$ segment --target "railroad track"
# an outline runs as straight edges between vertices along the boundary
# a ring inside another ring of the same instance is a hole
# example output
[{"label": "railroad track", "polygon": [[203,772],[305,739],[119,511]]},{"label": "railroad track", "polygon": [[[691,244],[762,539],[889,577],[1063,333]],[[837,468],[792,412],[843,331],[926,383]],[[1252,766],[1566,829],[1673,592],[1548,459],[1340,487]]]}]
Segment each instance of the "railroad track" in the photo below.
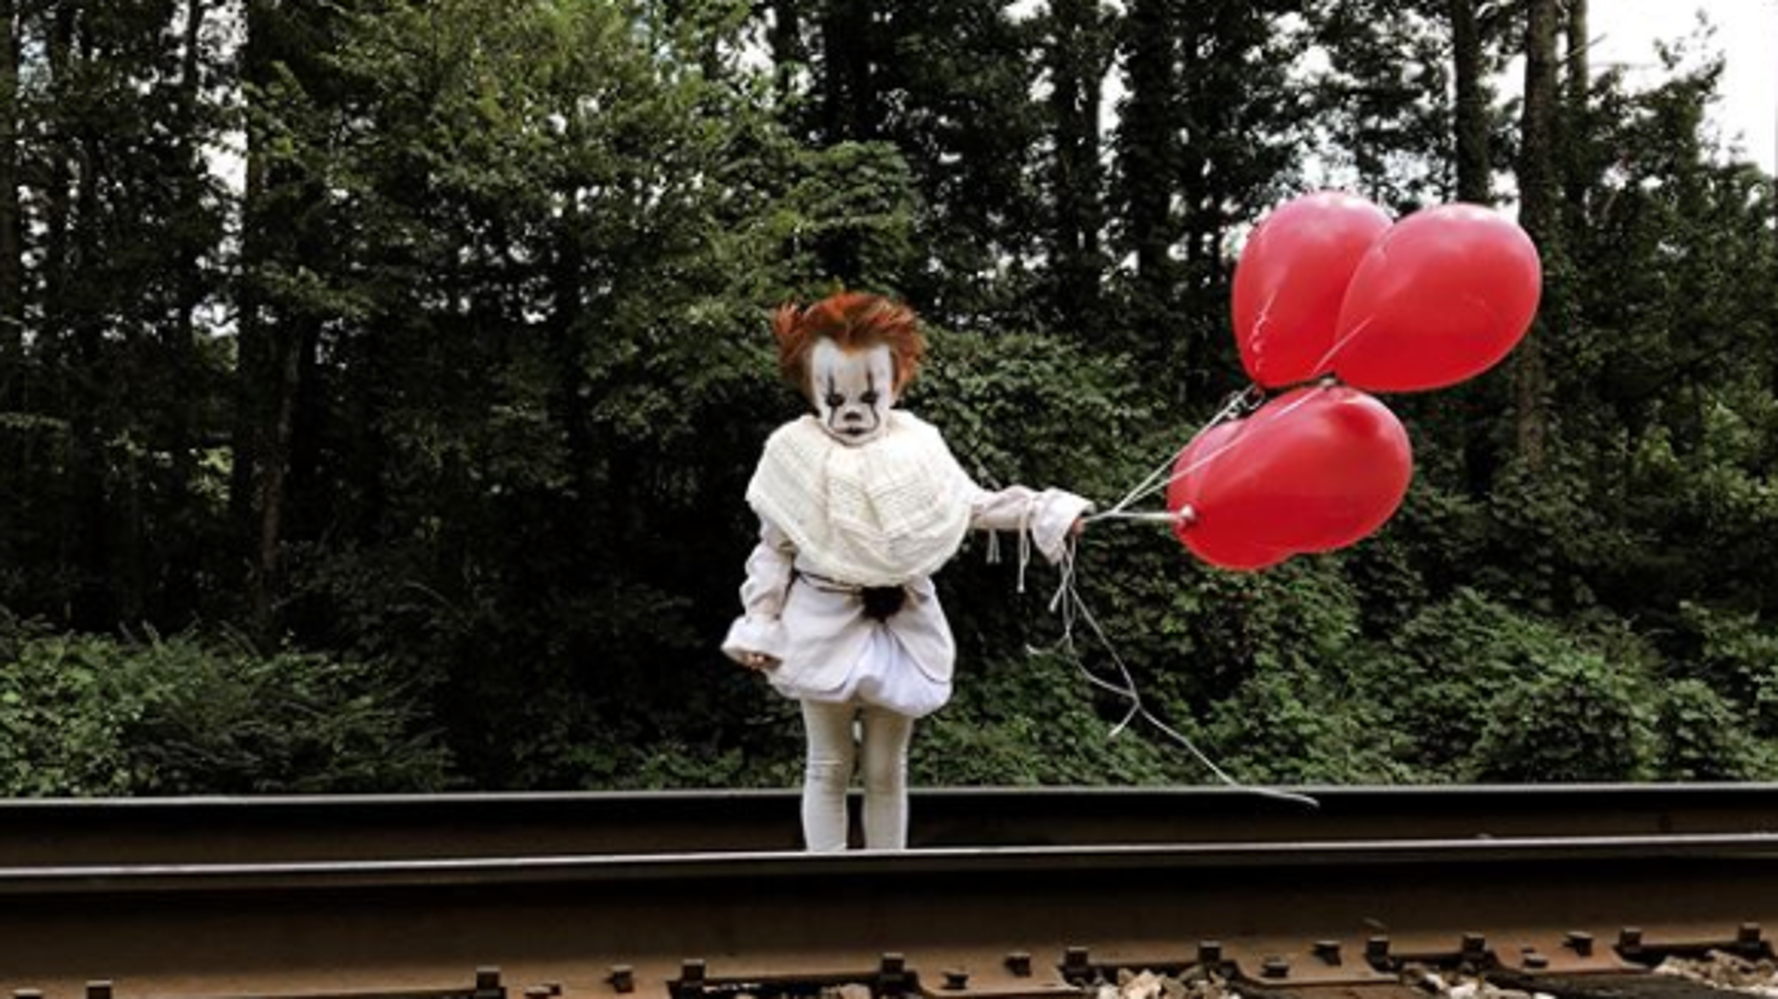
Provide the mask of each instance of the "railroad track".
[{"label": "railroad track", "polygon": [[[801,844],[795,790],[95,800],[0,800],[0,866],[311,861],[796,850]],[[1328,840],[1778,832],[1778,784],[1642,785],[1301,788],[1317,809],[1229,788],[954,788],[912,790],[910,844],[916,848],[1218,842],[1300,842]]]},{"label": "railroad track", "polygon": [[[1118,793],[1006,792],[915,796],[915,825],[988,828],[1021,810],[1101,803],[1100,825],[1039,817],[1028,839],[1109,830],[1104,841],[928,846],[898,854],[805,855],[786,849],[669,850],[675,825],[660,816],[655,850],[492,850],[509,832],[472,814],[504,806],[539,830],[551,808],[590,818],[647,812],[697,817],[697,796],[556,796],[314,802],[6,803],[0,816],[0,989],[58,999],[168,999],[237,996],[359,996],[398,999],[620,999],[771,999],[824,994],[1010,999],[1076,996],[1151,971],[1173,984],[1205,979],[1248,998],[1396,999],[1425,994],[1432,975],[1531,987],[1561,999],[1706,994],[1706,986],[1649,971],[1666,959],[1719,954],[1754,961],[1772,956],[1766,929],[1778,923],[1778,819],[1771,787],[1568,789],[1319,792],[1317,812],[1224,792]],[[322,836],[352,839],[352,812],[375,831],[349,858],[331,856]],[[1186,819],[1219,809],[1250,816],[1260,837]],[[720,829],[731,794],[703,799],[702,825]],[[137,856],[102,856],[104,828]],[[57,857],[58,821],[83,819]],[[431,813],[430,837],[403,823]],[[758,800],[791,810],[794,798],[783,794]]]}]

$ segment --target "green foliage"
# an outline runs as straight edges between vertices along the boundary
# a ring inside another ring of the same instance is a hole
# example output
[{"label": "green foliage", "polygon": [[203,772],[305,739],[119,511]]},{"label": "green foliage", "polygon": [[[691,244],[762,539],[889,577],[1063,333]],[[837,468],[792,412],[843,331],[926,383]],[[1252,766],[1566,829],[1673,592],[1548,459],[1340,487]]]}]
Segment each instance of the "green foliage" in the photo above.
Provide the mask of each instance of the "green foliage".
[{"label": "green foliage", "polygon": [[[1472,757],[1485,734],[1501,725],[1515,723],[1534,712],[1535,705],[1523,707],[1507,722],[1498,721],[1500,699],[1539,684],[1543,677],[1595,658],[1563,629],[1516,612],[1469,589],[1461,589],[1444,601],[1427,607],[1390,638],[1386,653],[1353,677],[1360,696],[1381,706],[1393,727],[1406,740],[1402,758],[1424,776],[1438,781],[1469,778]],[[1491,738],[1507,738],[1503,731]]]},{"label": "green foliage", "polygon": [[1597,654],[1558,651],[1553,658],[1546,658],[1537,674],[1501,691],[1489,701],[1486,720],[1463,778],[1494,783],[1535,782],[1637,781],[1653,778],[1655,746],[1650,692],[1616,664]]},{"label": "green foliage", "polygon": [[[1176,453],[1224,394],[1243,386],[1226,315],[1234,247],[1247,226],[1306,183],[1352,184],[1400,214],[1449,194],[1446,3],[914,2],[885,6],[812,0],[384,0],[214,8],[186,45],[183,4],[43,2],[18,11],[17,130],[0,154],[0,220],[16,210],[18,243],[0,267],[0,606],[54,627],[0,629],[0,781],[16,794],[438,787],[448,770],[486,788],[794,783],[801,745],[796,710],[717,653],[756,526],[742,498],[761,440],[802,402],[774,376],[769,310],[846,285],[905,297],[931,322],[931,362],[910,398],[984,485],[1063,486],[1110,507]],[[1675,48],[1663,75],[1640,89],[1609,69],[1562,116],[1558,212],[1539,340],[1550,374],[1547,455],[1519,454],[1511,363],[1451,390],[1391,397],[1415,441],[1416,482],[1392,523],[1354,547],[1253,574],[1207,568],[1157,524],[1095,522],[1080,541],[1079,592],[1108,645],[1075,618],[1077,661],[1026,652],[1061,638],[1053,570],[975,536],[937,579],[961,647],[958,696],[916,739],[915,776],[933,783],[1208,781],[1204,766],[1142,723],[1104,740],[1128,706],[1089,683],[1127,668],[1147,707],[1243,780],[1344,781],[1765,776],[1778,732],[1778,488],[1778,325],[1772,179],[1716,148],[1705,124],[1721,64]],[[1510,5],[1481,4],[1485,91],[1511,56]],[[246,134],[244,185],[224,185],[205,154]],[[1107,70],[1124,96],[1114,132],[1099,131]],[[1508,106],[1490,105],[1498,155],[1517,143]],[[262,653],[193,635],[251,631]]]},{"label": "green foliage", "polygon": [[1249,676],[1231,696],[1216,703],[1210,744],[1220,758],[1218,765],[1244,782],[1255,784],[1390,784],[1402,782],[1415,772],[1397,759],[1399,739],[1378,706],[1362,701],[1354,702],[1327,673],[1303,666],[1264,668]]},{"label": "green foliage", "polygon": [[1686,629],[1692,637],[1694,651],[1682,670],[1690,678],[1705,684],[1729,705],[1730,711],[1746,719],[1751,735],[1763,739],[1778,737],[1778,635],[1756,614],[1714,610],[1689,601],[1681,606]]},{"label": "green foliage", "polygon": [[929,327],[929,360],[905,403],[939,427],[962,463],[985,487],[1018,482],[1061,485],[1085,496],[1109,500],[1130,473],[1129,458],[1143,442],[1141,430],[1152,418],[1133,386],[1130,368],[1120,357],[1097,354],[1064,337],[1011,331],[961,332]]},{"label": "green foliage", "polygon": [[1658,703],[1656,728],[1661,748],[1657,764],[1659,779],[1673,781],[1713,781],[1770,780],[1778,775],[1778,760],[1769,744],[1752,735],[1733,706],[1703,681],[1683,678],[1668,685]]},{"label": "green foliage", "polygon": [[[206,572],[221,564],[221,508],[207,501],[195,451],[216,423],[214,403],[227,381],[222,355],[197,332],[223,291],[220,245],[229,239],[223,184],[209,172],[204,151],[224,144],[227,124],[219,88],[205,85],[221,58],[219,40],[207,32],[184,39],[165,28],[184,8],[167,0],[95,7],[70,2],[27,5],[10,14],[3,112],[7,119],[0,180],[7,256],[0,264],[0,466],[7,471],[0,498],[0,603],[32,613],[53,613],[78,627],[107,628],[121,618],[180,618],[217,594]],[[158,586],[161,572],[171,572],[180,584]]]},{"label": "green foliage", "polygon": [[0,794],[34,796],[167,794],[340,793],[441,790],[446,786],[450,759],[415,713],[410,694],[378,664],[287,651],[263,657],[238,644],[183,636],[137,641],[52,633],[40,627],[11,625],[0,647]]},{"label": "green foliage", "polygon": [[13,796],[112,795],[126,792],[140,782],[140,775],[133,771],[121,740],[122,729],[142,717],[148,692],[125,685],[122,692],[111,687],[107,658],[109,643],[88,639],[65,639],[15,630],[8,638],[4,665],[0,667],[0,792]]},{"label": "green foliage", "polygon": [[1323,134],[1319,145],[1330,153],[1317,168],[1339,180],[1312,179],[1313,183],[1348,186],[1399,215],[1426,203],[1447,199],[1453,165],[1447,151],[1452,144],[1453,113],[1448,10],[1445,4],[1391,0],[1351,0],[1312,11],[1313,29],[1319,45],[1340,56],[1317,68],[1306,96],[1314,111],[1311,128]]},{"label": "green foliage", "polygon": [[770,215],[771,234],[782,251],[787,285],[807,291],[811,298],[831,290],[835,275],[828,267],[836,255],[846,255],[853,286],[889,293],[897,290],[917,261],[914,227],[917,200],[908,166],[895,146],[880,142],[841,142],[818,150],[796,149],[779,169],[787,183]]},{"label": "green foliage", "polygon": [[1123,703],[1095,695],[1095,685],[1080,672],[1084,665],[1063,652],[1030,653],[1015,651],[1003,659],[960,664],[955,700],[943,710],[918,724],[910,759],[910,777],[915,783],[941,785],[1157,783],[1192,779],[1203,774],[1182,752],[1139,721],[1119,732],[1095,707],[1098,701],[1114,713]]}]

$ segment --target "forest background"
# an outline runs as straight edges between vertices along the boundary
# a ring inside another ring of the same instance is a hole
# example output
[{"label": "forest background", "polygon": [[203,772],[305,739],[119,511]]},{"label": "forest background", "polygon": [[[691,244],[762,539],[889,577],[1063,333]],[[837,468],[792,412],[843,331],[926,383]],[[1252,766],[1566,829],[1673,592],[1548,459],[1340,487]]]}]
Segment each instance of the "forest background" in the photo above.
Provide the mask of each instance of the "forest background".
[{"label": "forest background", "polygon": [[[1778,273],[1772,177],[1720,149],[1704,118],[1721,69],[1708,50],[1674,49],[1652,77],[1589,64],[1586,0],[905,0],[0,0],[0,343],[0,794],[62,795],[789,785],[797,781],[802,745],[796,709],[718,653],[757,526],[741,497],[763,437],[802,405],[774,373],[770,308],[844,285],[903,297],[930,321],[931,363],[906,404],[936,424],[983,483],[1057,485],[1112,502],[1177,450],[1245,382],[1228,324],[1229,287],[1242,233],[1284,199],[1333,182],[1403,215],[1448,200],[1500,205],[1535,238],[1547,269],[1541,317],[1509,361],[1462,387],[1386,398],[1414,440],[1416,473],[1406,504],[1381,532],[1349,549],[1250,574],[1210,569],[1154,524],[1102,523],[1081,539],[1079,587],[1151,710],[1242,781],[1295,783],[1771,779],[1778,775]],[[1128,705],[1088,680],[1117,676],[1109,651],[1090,641],[1059,655],[1051,569],[988,559],[980,536],[937,579],[961,645],[957,699],[916,733],[912,778],[920,784],[1201,783],[1213,775],[1151,726],[1110,734]]]}]

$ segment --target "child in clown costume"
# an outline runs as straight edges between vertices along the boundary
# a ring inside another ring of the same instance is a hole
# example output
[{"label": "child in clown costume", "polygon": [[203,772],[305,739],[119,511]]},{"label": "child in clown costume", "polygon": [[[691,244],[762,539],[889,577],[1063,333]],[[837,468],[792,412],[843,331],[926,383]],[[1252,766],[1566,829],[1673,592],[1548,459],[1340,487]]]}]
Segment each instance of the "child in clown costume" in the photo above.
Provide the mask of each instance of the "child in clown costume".
[{"label": "child in clown costume", "polygon": [[[746,496],[761,522],[759,541],[748,559],[741,594],[742,610],[721,648],[741,665],[763,672],[777,692],[800,701],[808,740],[801,811],[806,847],[812,851],[842,851],[847,845],[846,793],[854,770],[862,764],[864,845],[870,849],[903,849],[907,833],[906,759],[914,721],[944,706],[951,694],[955,644],[930,576],[955,554],[969,529],[1027,531],[1039,553],[1056,563],[1090,502],[1069,492],[1015,487],[990,492],[970,479],[933,426],[894,406],[918,372],[925,345],[911,310],[874,294],[838,293],[801,310],[787,305],[773,317],[782,373],[809,399],[814,412],[787,423],[769,436]],[[854,741],[854,720],[860,721],[861,742]]]}]

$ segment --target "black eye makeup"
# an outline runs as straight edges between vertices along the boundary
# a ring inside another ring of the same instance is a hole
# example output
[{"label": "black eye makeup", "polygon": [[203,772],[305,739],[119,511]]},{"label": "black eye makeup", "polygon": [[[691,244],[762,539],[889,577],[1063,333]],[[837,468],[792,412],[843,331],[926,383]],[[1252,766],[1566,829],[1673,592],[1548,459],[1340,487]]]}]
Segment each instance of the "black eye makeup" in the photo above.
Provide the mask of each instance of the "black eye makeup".
[{"label": "black eye makeup", "polygon": [[886,349],[877,347],[877,352],[845,352],[822,345],[813,361],[815,371],[812,398],[817,414],[834,434],[849,443],[866,440],[883,427],[895,398],[888,372],[878,369],[888,367],[890,362]]}]

